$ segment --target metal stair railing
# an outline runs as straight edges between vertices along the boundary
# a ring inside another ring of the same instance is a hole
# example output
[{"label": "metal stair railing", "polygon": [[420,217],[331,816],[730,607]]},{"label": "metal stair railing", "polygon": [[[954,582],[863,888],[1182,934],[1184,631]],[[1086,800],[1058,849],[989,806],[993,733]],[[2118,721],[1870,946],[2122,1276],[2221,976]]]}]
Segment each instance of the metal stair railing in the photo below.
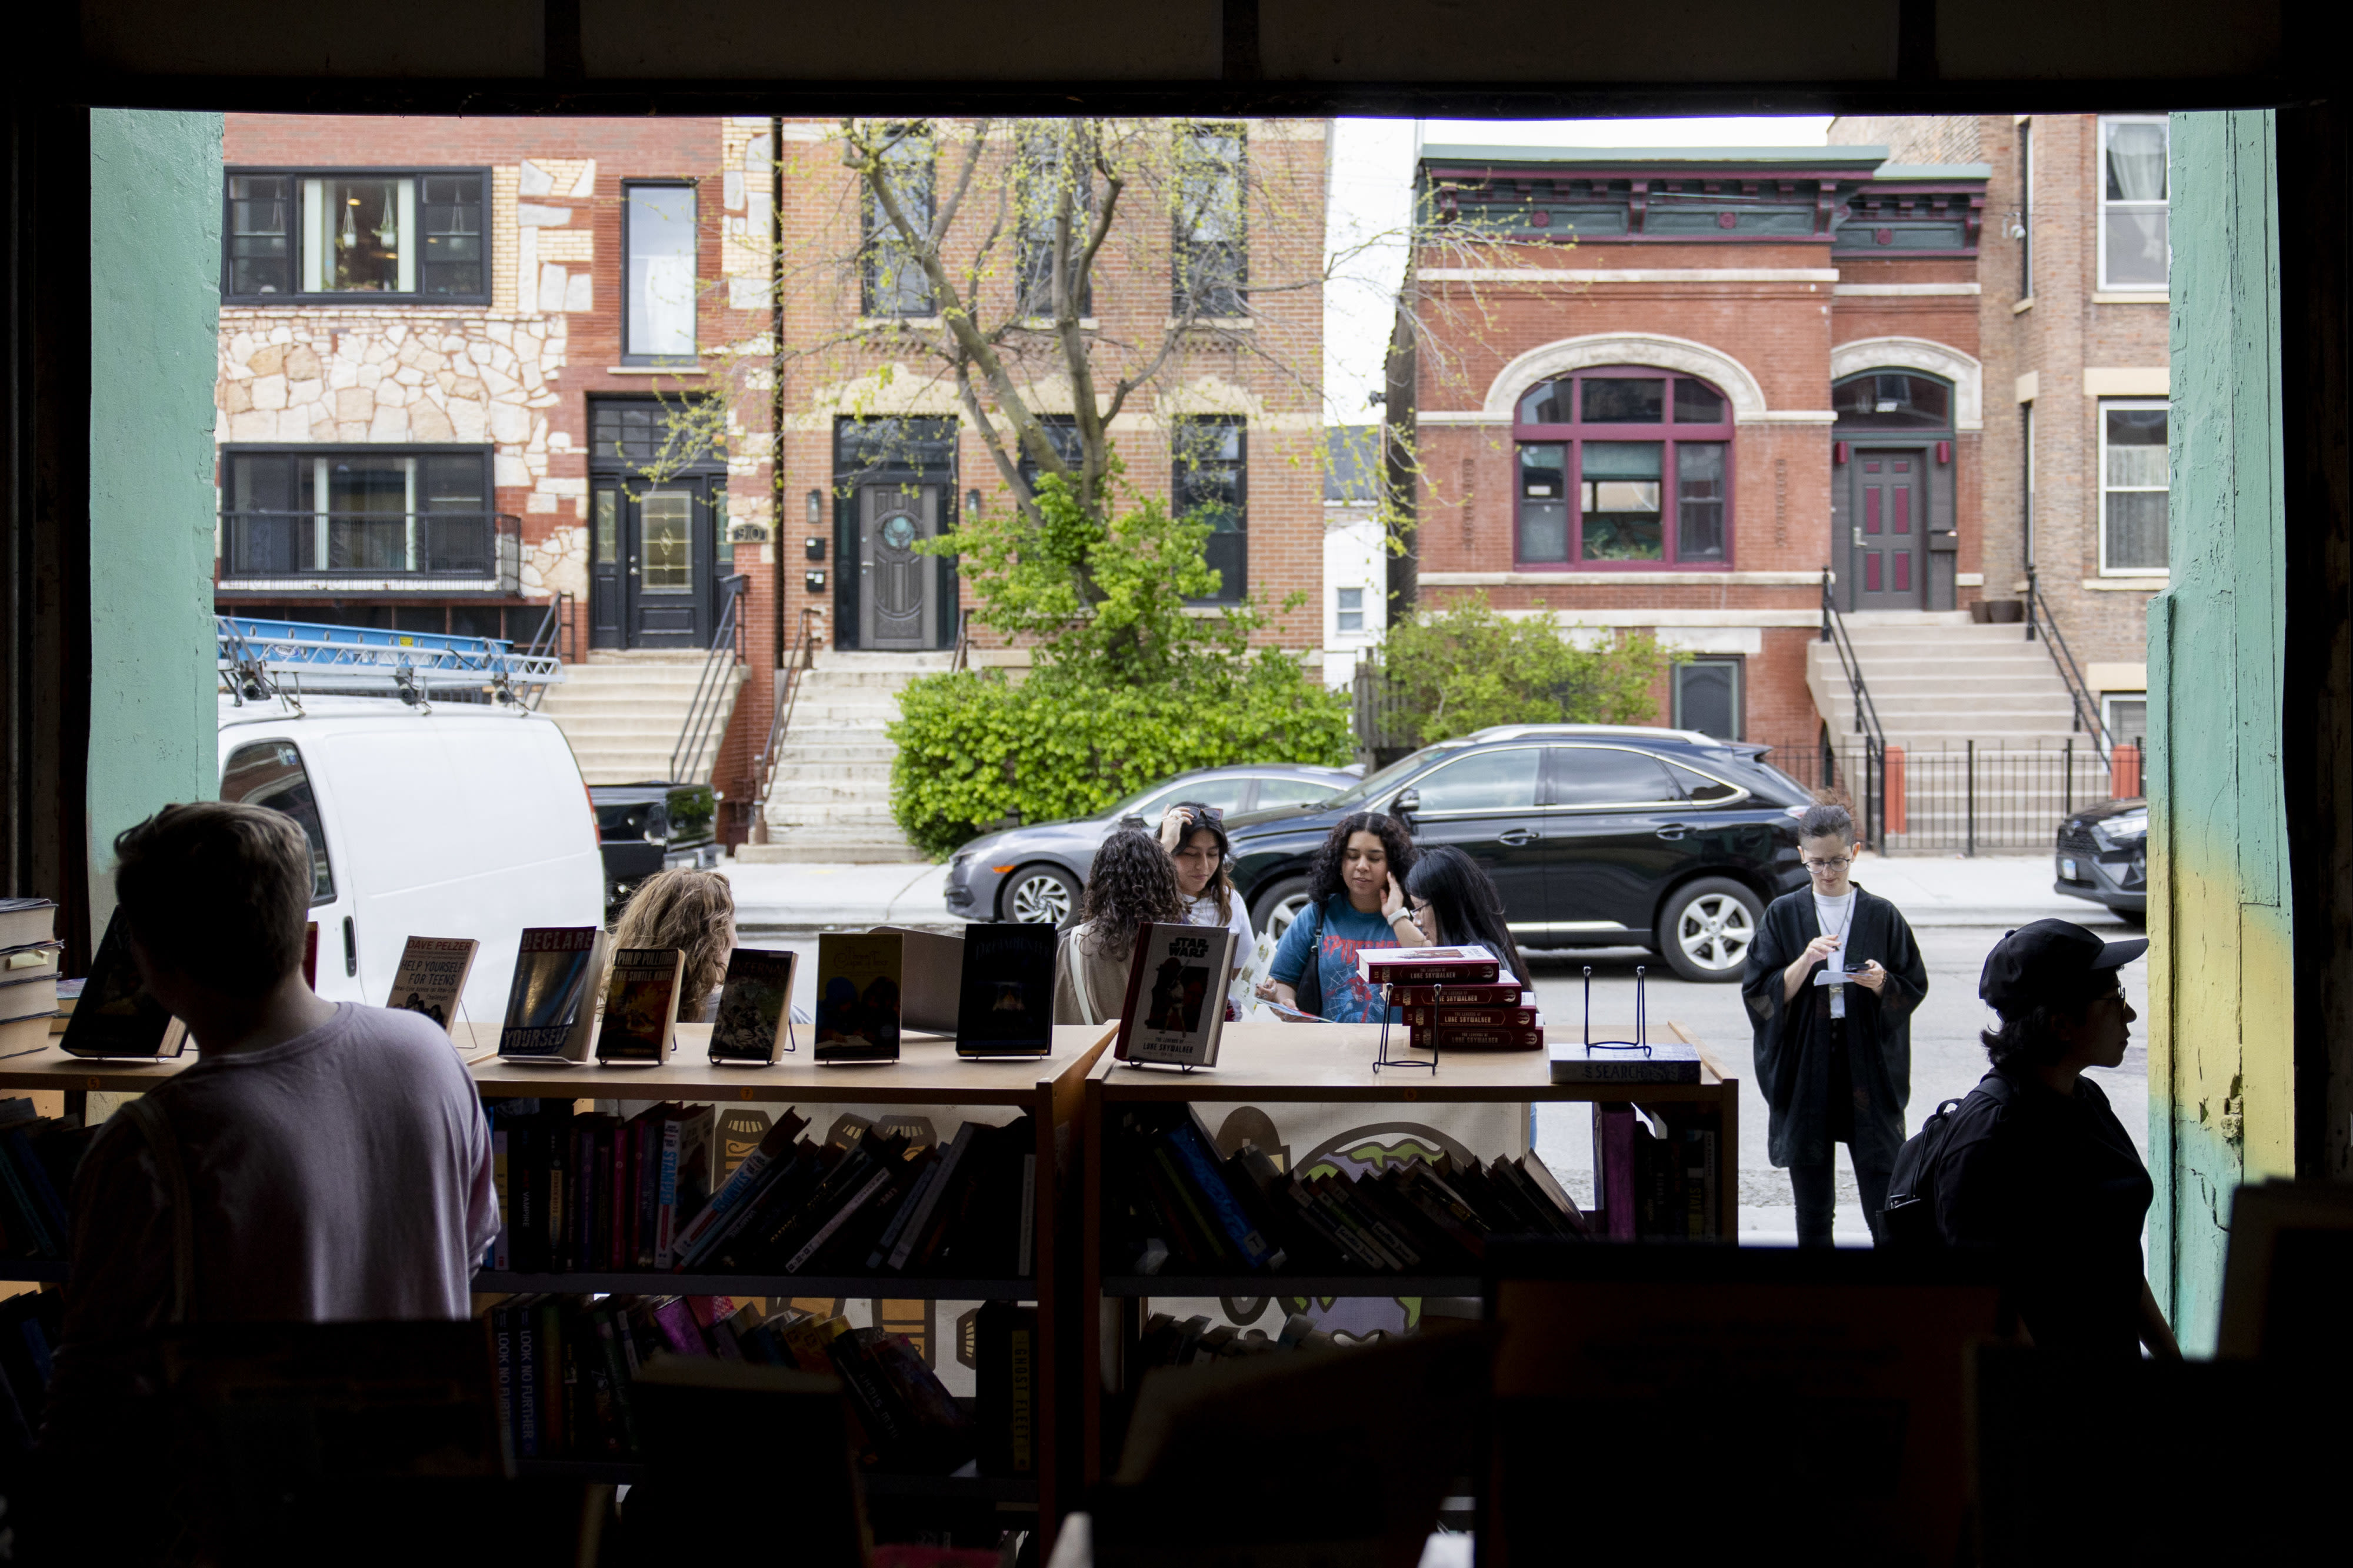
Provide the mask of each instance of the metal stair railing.
[{"label": "metal stair railing", "polygon": [[[578,662],[575,596],[568,590],[557,590],[551,598],[540,624],[522,651],[528,658],[554,658],[563,662]],[[536,710],[546,688],[537,684],[531,689],[528,705]]]},{"label": "metal stair railing", "polygon": [[717,584],[723,595],[720,615],[693,698],[670,759],[670,783],[700,783],[705,780],[687,777],[687,769],[699,767],[704,746],[717,739],[715,732],[727,708],[733,670],[741,658],[740,607],[750,580],[748,574],[735,574]]},{"label": "metal stair railing", "polygon": [[1864,759],[1862,788],[1853,795],[1862,810],[1863,839],[1874,852],[1883,851],[1886,815],[1886,742],[1867,685],[1835,601],[1832,571],[1826,565],[1822,571],[1820,595],[1820,641],[1832,645],[1850,688],[1854,710],[1853,730],[1862,739]]},{"label": "metal stair railing", "polygon": [[2112,766],[2111,744],[2097,706],[2058,624],[2040,593],[2035,567],[2027,567],[2027,593],[2024,620],[2026,640],[2036,640],[2038,623],[2047,635],[2042,639],[2069,693],[2074,731],[2088,734],[2103,770]]},{"label": "metal stair railing", "polygon": [[806,672],[813,668],[818,636],[816,629],[817,611],[813,606],[802,607],[800,633],[786,658],[783,685],[777,697],[766,742],[761,753],[754,759],[755,787],[751,831],[754,842],[767,843],[766,803],[771,793],[784,742]]}]

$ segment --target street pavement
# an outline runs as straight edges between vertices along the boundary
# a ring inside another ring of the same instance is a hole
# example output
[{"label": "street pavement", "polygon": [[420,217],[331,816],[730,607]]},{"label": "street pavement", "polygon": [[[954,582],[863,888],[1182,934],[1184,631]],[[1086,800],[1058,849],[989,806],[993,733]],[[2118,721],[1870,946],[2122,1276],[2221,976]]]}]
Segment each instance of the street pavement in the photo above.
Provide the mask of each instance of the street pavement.
[{"label": "street pavement", "polygon": [[[1929,972],[1929,992],[1913,1023],[1913,1089],[1906,1129],[1915,1131],[1939,1101],[1965,1095],[1986,1069],[1978,1033],[1992,1020],[1976,994],[1983,957],[2007,929],[2048,916],[2075,921],[2113,940],[2138,932],[2100,906],[2053,892],[2050,856],[1863,858],[1854,879],[1897,904],[1916,931]],[[1594,1026],[1623,1039],[1634,1022],[1635,967],[1643,966],[1648,1016],[1654,1029],[1679,1023],[1710,1049],[1742,1085],[1738,1160],[1742,1238],[1752,1243],[1794,1242],[1794,1208],[1787,1173],[1771,1168],[1766,1151],[1766,1108],[1755,1090],[1750,1030],[1736,984],[1694,984],[1676,979],[1662,962],[1632,949],[1529,954],[1548,1035],[1573,1039],[1583,1024],[1583,966],[1592,964]],[[813,1004],[815,935],[824,930],[862,930],[883,923],[955,925],[941,898],[945,868],[897,865],[728,865],[744,942],[801,951],[797,1001]],[[1540,1107],[1535,1132],[1538,1151],[1581,1198],[1591,1196],[1590,1112],[1583,1105]],[[2146,1025],[2135,1024],[2133,1046],[2120,1068],[2094,1075],[2146,1156],[2147,1084]],[[1841,1243],[1862,1244],[1867,1236],[1851,1171],[1841,1158],[1837,1231]],[[2136,1011],[2146,1013],[2146,962],[2122,972],[2127,996]]]}]

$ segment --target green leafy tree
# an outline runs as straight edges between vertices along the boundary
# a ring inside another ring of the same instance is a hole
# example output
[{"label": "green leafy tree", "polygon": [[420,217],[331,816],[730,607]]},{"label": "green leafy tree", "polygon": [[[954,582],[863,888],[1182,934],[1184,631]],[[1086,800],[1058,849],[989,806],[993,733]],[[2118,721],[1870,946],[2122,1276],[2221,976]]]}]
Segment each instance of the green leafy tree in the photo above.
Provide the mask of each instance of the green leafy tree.
[{"label": "green leafy tree", "polygon": [[1508,617],[1494,610],[1482,593],[1407,616],[1388,630],[1381,656],[1382,670],[1400,702],[1399,724],[1421,745],[1496,724],[1536,722],[1642,723],[1656,718],[1655,689],[1664,673],[1689,655],[1665,648],[1646,632],[1599,636],[1585,646],[1564,636],[1548,617]]}]

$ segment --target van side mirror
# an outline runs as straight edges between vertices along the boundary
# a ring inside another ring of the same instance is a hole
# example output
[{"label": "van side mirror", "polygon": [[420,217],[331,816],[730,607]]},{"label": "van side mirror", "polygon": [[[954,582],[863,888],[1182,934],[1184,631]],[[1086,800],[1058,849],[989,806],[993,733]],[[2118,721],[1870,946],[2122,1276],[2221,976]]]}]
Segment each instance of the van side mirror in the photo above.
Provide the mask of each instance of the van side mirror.
[{"label": "van side mirror", "polygon": [[1391,814],[1402,816],[1413,814],[1420,808],[1420,799],[1418,789],[1409,787],[1401,791],[1393,799],[1390,805]]}]

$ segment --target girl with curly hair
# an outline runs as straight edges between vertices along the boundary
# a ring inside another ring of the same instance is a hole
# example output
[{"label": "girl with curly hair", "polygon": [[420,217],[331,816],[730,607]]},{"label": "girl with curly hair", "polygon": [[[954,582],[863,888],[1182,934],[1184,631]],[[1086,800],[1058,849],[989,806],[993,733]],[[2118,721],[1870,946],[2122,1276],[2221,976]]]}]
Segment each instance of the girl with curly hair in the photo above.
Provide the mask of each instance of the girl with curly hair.
[{"label": "girl with curly hair", "polygon": [[1124,1003],[1138,931],[1147,924],[1185,922],[1175,866],[1157,840],[1136,827],[1123,827],[1106,839],[1095,856],[1084,894],[1082,922],[1063,932],[1057,952],[1053,1016],[1056,1023],[1094,1024],[1117,1016]]},{"label": "girl with curly hair", "polygon": [[684,973],[679,991],[679,1021],[702,1023],[715,1016],[716,1003],[736,941],[734,900],[727,879],[710,871],[670,868],[647,878],[632,895],[615,927],[615,948],[679,949],[685,953]]},{"label": "girl with curly hair", "polygon": [[1409,911],[1401,880],[1411,871],[1418,852],[1399,820],[1380,813],[1356,812],[1335,825],[1312,865],[1308,905],[1284,933],[1269,972],[1274,1001],[1334,1022],[1383,1022],[1381,1005],[1356,968],[1357,953],[1368,948],[1423,945],[1428,940]]}]

